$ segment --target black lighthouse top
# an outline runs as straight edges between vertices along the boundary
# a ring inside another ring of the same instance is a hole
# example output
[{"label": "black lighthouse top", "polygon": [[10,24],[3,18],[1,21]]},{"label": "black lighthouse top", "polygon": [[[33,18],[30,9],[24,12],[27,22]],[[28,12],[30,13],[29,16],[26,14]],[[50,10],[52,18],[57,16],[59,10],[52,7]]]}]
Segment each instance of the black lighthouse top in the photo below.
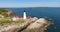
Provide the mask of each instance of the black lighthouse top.
[{"label": "black lighthouse top", "polygon": [[24,12],[26,12],[25,9]]}]

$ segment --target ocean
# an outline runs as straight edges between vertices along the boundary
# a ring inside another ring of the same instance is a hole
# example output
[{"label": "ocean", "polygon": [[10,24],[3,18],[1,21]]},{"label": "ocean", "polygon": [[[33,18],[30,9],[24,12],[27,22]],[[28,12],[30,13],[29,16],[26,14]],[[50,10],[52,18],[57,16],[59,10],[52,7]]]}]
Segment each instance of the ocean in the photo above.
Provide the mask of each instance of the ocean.
[{"label": "ocean", "polygon": [[41,18],[45,18],[49,21],[51,22],[51,26],[47,27],[47,31],[46,29],[45,32],[60,32],[60,7],[32,7],[28,8],[4,8],[7,9],[16,13],[16,15],[21,16],[23,16],[23,11],[26,10],[27,14],[27,16],[36,17]]}]

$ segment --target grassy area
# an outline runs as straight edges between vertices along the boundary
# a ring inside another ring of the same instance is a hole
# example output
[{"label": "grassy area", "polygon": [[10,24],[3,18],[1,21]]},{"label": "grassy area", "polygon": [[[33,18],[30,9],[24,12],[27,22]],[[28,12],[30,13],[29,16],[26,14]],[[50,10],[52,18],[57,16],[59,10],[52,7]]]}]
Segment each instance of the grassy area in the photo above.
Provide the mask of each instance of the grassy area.
[{"label": "grassy area", "polygon": [[[4,17],[3,18],[5,19],[1,20],[0,19],[0,24],[6,24],[10,23],[8,24],[13,23],[24,23],[26,21],[22,19],[20,20],[12,21],[10,16],[7,16],[11,14],[10,11],[9,11],[5,9],[0,9],[0,17],[1,19],[3,15]],[[10,18],[11,21],[9,21]]]},{"label": "grassy area", "polygon": [[8,24],[12,23],[12,21],[6,20],[0,20],[0,25]]},{"label": "grassy area", "polygon": [[20,20],[14,21],[12,22],[18,23],[22,23],[27,22],[25,20],[21,19]]},{"label": "grassy area", "polygon": [[19,23],[20,24],[25,22],[25,20],[21,19],[22,20],[14,21],[4,20],[0,20],[0,25],[11,24],[18,24]]}]

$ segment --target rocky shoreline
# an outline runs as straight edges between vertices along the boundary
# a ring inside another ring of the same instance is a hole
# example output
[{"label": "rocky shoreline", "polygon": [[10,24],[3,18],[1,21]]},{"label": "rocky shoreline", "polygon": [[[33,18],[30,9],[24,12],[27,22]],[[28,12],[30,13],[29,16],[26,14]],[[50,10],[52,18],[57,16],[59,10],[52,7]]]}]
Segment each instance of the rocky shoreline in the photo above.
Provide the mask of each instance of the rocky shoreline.
[{"label": "rocky shoreline", "polygon": [[[5,26],[2,26],[0,27],[0,32],[44,32],[48,26],[50,26],[50,22],[49,22],[46,19],[42,18],[39,19],[36,16],[35,18],[26,19],[26,20],[24,20],[25,22],[24,23],[20,23],[20,21],[18,23],[15,22],[15,23],[14,22],[8,25],[7,24]],[[13,24],[14,23],[14,24]]]}]

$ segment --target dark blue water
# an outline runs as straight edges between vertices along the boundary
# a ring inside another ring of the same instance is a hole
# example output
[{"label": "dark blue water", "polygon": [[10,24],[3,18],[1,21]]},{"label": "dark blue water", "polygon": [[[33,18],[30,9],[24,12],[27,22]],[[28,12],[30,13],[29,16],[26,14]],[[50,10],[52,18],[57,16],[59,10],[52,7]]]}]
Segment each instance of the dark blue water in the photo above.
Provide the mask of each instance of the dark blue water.
[{"label": "dark blue water", "polygon": [[[26,10],[27,14],[27,16],[35,17],[42,18],[42,17],[45,18],[52,23],[54,23],[50,25],[52,26],[49,26],[45,32],[60,32],[60,7],[39,7],[35,8],[5,8],[11,10],[16,13],[18,14],[16,15],[22,16],[23,14],[23,10]],[[51,19],[53,20],[48,20]]]}]

